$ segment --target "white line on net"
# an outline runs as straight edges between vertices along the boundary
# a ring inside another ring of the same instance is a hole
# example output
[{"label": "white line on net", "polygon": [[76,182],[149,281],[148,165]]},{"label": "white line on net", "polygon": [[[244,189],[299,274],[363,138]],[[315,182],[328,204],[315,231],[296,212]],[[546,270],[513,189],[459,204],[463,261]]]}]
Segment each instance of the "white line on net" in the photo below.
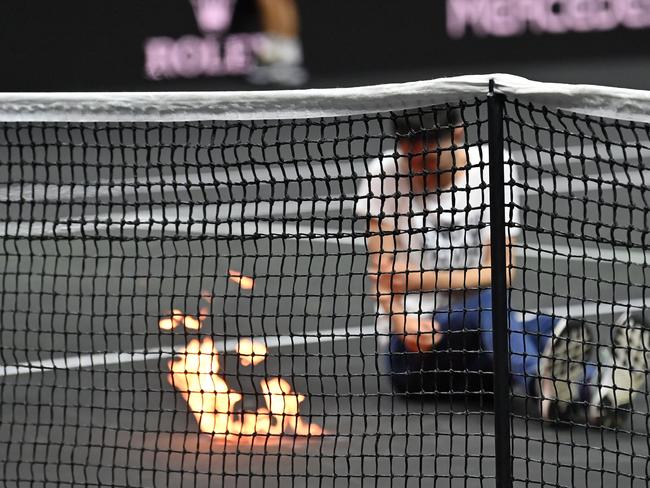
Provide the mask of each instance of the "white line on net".
[{"label": "white line on net", "polygon": [[[142,196],[150,199],[159,195],[172,194],[175,198],[178,193],[208,187],[229,189],[232,185],[273,184],[296,181],[301,178],[326,180],[334,178],[344,180],[365,177],[369,159],[354,158],[343,162],[332,160],[312,162],[300,162],[290,161],[259,163],[245,161],[227,168],[216,163],[211,166],[190,168],[183,172],[170,175],[148,175],[146,179],[124,177],[117,182],[111,179],[101,179],[92,185],[81,183],[76,184],[36,183],[26,182],[0,186],[0,200],[10,202],[43,202],[60,203],[75,202],[83,198],[86,203],[107,203],[116,199]],[[603,163],[610,158],[620,164],[624,161],[639,163],[639,158],[650,157],[650,149],[633,146],[623,149],[617,146],[611,146],[598,150],[592,145],[570,145],[563,148],[573,155],[567,158],[561,151],[562,147],[556,147],[553,153],[530,148],[520,149],[513,147],[511,154],[517,165],[527,168],[530,173],[527,179],[529,183],[538,183],[548,190],[552,189],[560,193],[598,189],[602,191],[613,191],[615,185],[630,185],[641,187],[646,180],[650,180],[650,171],[640,169],[633,179],[625,170],[612,171],[608,165]],[[595,161],[598,156],[600,173],[574,174],[564,165],[579,164],[581,170],[584,165],[583,157]],[[535,177],[535,171],[549,176],[552,167],[560,167],[560,174],[553,176]],[[333,192],[329,197],[336,199],[341,196]]]},{"label": "white line on net", "polygon": [[[117,352],[73,355],[12,365],[0,366],[0,377],[6,377],[22,375],[39,374],[58,369],[68,370],[79,369],[96,366],[103,367],[144,362],[152,360],[173,358],[174,352],[173,348],[161,348],[156,350],[148,349],[138,350],[131,352]],[[255,339],[266,344],[268,349],[277,349],[287,347],[300,347],[325,341],[332,342],[378,336],[377,326],[374,324],[360,327],[334,329],[329,332],[306,332],[301,335],[289,336],[264,336]],[[631,309],[641,309],[647,307],[650,298],[637,298],[625,303],[610,304],[590,301],[587,305],[583,303],[555,307],[540,311],[544,314],[553,314],[558,316],[589,317],[615,314]],[[232,338],[223,341],[215,340],[215,346],[218,352],[233,352],[238,344],[238,339]]]},{"label": "white line on net", "polygon": [[[174,176],[173,182],[163,182],[158,179],[149,180],[145,183],[126,180],[119,183],[101,182],[92,185],[82,184],[17,183],[0,187],[0,198],[3,202],[46,203],[58,204],[79,202],[82,198],[85,205],[106,205],[117,202],[135,202],[138,197],[147,199],[155,204],[172,203],[184,198],[196,205],[212,204],[208,201],[201,202],[201,196],[192,195],[192,190],[201,191],[208,189],[215,191],[235,185],[273,185],[284,182],[294,182],[297,180],[286,178],[286,171],[281,171],[277,178],[265,180],[251,172],[251,179],[239,181],[211,179],[199,179],[202,173],[190,172],[186,174],[199,176],[193,182],[190,177],[186,178]],[[595,173],[580,175],[550,175],[548,170],[543,177],[529,176],[526,180],[529,187],[527,191],[534,197],[539,189],[560,194],[616,191],[630,186],[642,191],[644,182],[650,182],[650,170],[636,170],[633,178],[628,171],[621,170],[599,174]],[[334,209],[338,205],[351,209],[353,201],[351,197],[332,192],[327,199],[313,197],[313,201],[300,200],[301,207],[308,211],[312,202],[317,208],[327,204]],[[299,202],[290,200],[270,200],[259,202],[250,202],[249,206],[258,206],[265,215],[282,217],[286,214],[278,212],[285,205],[290,207],[297,206]],[[219,202],[219,208],[235,210],[224,210],[225,214],[235,219],[240,215],[236,207],[246,205],[239,202]],[[337,176],[353,179],[351,174]],[[212,174],[209,170],[203,174]]]},{"label": "white line on net", "polygon": [[[191,224],[175,220],[174,216],[144,208],[145,215],[129,212],[113,217],[118,223],[109,223],[106,215],[97,222],[60,224],[49,222],[0,222],[0,236],[6,235],[32,237],[55,236],[118,236],[137,235],[139,231],[148,235],[154,232],[162,235],[179,236],[216,236],[225,238],[247,236],[267,236],[272,239],[276,238],[352,248],[364,253],[366,249],[365,239],[362,235],[355,237],[352,229],[342,229],[336,220],[331,221],[330,228],[297,221],[274,221],[272,213],[269,220],[265,220],[260,208],[254,209],[255,217],[245,221],[230,220],[219,223],[197,223]],[[526,257],[534,259],[584,259],[588,261],[603,260],[613,260],[638,265],[650,264],[650,250],[600,244],[586,245],[582,242],[574,245],[562,245],[556,244],[549,246],[527,240],[525,252]],[[298,209],[306,213],[310,209],[302,208],[294,209],[294,215],[298,216]],[[285,210],[282,214],[286,217],[292,214]],[[167,223],[162,223],[165,217],[171,220]],[[323,204],[321,211],[326,210]]]}]

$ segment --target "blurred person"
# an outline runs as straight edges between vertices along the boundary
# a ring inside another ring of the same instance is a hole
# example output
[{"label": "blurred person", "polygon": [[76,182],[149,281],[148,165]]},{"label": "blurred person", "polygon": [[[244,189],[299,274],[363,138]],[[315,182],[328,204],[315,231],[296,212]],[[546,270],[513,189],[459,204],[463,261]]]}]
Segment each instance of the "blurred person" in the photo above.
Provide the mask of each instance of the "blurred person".
[{"label": "blurred person", "polygon": [[[407,115],[396,118],[396,149],[368,163],[368,175],[358,181],[356,213],[368,220],[368,273],[377,301],[377,330],[389,332],[388,363],[394,390],[405,394],[437,391],[433,378],[437,370],[458,370],[476,373],[492,369],[492,307],[489,214],[489,179],[486,148],[465,146],[458,111],[451,109],[439,109],[433,112]],[[596,344],[596,328],[579,319],[552,317],[544,314],[510,311],[508,315],[511,383],[514,389],[539,397],[541,414],[546,419],[574,421],[583,420],[596,424],[616,425],[625,417],[621,414],[645,387],[650,335],[647,316],[642,313],[621,314],[612,330],[612,348]],[[521,177],[506,164],[505,182],[515,182],[505,187],[506,205],[514,210],[506,219],[516,225],[508,227],[506,254],[508,288],[514,276],[513,249],[520,235],[523,193]],[[480,352],[452,351],[455,336],[468,330],[479,336]],[[460,368],[445,360],[446,353],[464,355]]]},{"label": "blurred person", "polygon": [[264,36],[257,52],[258,64],[249,76],[249,82],[260,85],[273,84],[287,86],[301,86],[307,81],[308,75],[303,65],[303,52],[300,37],[300,19],[296,0],[257,0]]}]

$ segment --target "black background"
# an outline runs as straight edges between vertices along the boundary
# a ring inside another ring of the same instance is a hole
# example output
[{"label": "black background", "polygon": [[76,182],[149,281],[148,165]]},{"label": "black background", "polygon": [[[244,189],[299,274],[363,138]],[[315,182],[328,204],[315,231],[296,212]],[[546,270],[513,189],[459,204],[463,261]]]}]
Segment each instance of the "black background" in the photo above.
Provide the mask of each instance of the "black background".
[{"label": "black background", "polygon": [[[311,75],[310,86],[334,86],[407,80],[465,73],[505,71],[544,80],[614,84],[639,88],[650,88],[650,30],[618,30],[599,33],[574,33],[559,35],[529,35],[513,38],[477,37],[471,33],[461,40],[449,39],[445,27],[445,2],[441,0],[299,0],[306,62]],[[59,0],[55,1],[3,0],[0,9],[0,91],[65,90],[151,90],[248,88],[242,78],[149,81],[144,78],[143,42],[148,37],[199,34],[189,0]],[[255,0],[238,0],[232,31],[250,31],[259,29]]]}]

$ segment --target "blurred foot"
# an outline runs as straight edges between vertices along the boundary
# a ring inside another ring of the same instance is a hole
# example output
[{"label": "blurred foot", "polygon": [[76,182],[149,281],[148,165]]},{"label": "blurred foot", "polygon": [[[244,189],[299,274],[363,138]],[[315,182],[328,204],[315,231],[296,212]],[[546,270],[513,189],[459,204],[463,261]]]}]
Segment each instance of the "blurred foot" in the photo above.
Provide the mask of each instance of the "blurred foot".
[{"label": "blurred foot", "polygon": [[585,385],[592,384],[596,381],[597,370],[596,365],[596,350],[594,329],[585,325],[583,321],[571,319],[558,321],[553,332],[553,337],[543,353],[540,362],[540,372],[539,389],[541,397],[541,411],[543,419],[565,421],[579,421],[580,418],[584,419],[585,394]]},{"label": "blurred foot", "polygon": [[302,46],[299,38],[268,34],[262,37],[256,52],[259,63],[248,76],[249,82],[258,85],[277,85],[295,87],[305,84],[309,76],[303,65],[303,57]]},{"label": "blurred foot", "polygon": [[288,87],[298,87],[304,85],[308,79],[307,71],[301,65],[293,65],[278,63],[267,65],[259,65],[254,68],[247,78],[250,83],[257,85],[278,85]]},{"label": "blurred foot", "polygon": [[620,426],[628,417],[634,400],[637,395],[646,393],[646,379],[650,358],[650,314],[641,312],[636,312],[629,314],[622,314],[616,321],[612,331],[612,347],[603,347],[599,353],[599,381],[597,387],[592,388],[588,415],[590,423],[613,427]]}]

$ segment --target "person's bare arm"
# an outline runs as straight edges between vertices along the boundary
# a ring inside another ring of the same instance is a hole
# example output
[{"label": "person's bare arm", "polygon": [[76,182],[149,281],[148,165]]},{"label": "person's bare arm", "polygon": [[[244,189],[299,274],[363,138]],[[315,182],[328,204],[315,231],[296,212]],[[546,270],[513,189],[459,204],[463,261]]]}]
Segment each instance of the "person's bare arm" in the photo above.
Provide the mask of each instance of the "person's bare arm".
[{"label": "person's bare arm", "polygon": [[401,307],[397,302],[402,300],[394,300],[393,293],[389,290],[382,290],[377,286],[379,282],[378,277],[383,275],[392,273],[394,270],[395,254],[395,238],[392,234],[393,227],[385,221],[381,221],[376,218],[371,218],[369,221],[368,231],[369,235],[366,240],[367,249],[369,258],[367,271],[371,280],[375,285],[372,290],[375,294],[375,297],[386,313]]},{"label": "person's bare arm", "polygon": [[369,236],[366,240],[369,256],[369,266],[374,273],[380,270],[388,272],[393,270],[393,263],[395,259],[396,242],[396,238],[394,234],[394,227],[386,221],[375,218],[371,218],[369,222]]},{"label": "person's bare arm", "polygon": [[296,0],[257,0],[261,18],[263,30],[268,34],[273,34],[296,39],[299,35],[300,25],[300,19],[298,10]]},{"label": "person's bare arm", "polygon": [[[377,287],[385,293],[391,292],[401,294],[411,291],[420,291],[424,292],[433,291],[464,290],[490,286],[492,281],[491,260],[491,246],[488,244],[483,247],[482,253],[481,266],[477,268],[473,268],[453,270],[438,270],[424,271],[400,269],[398,262],[393,263],[393,271],[386,269],[374,277],[377,281]],[[510,242],[506,242],[506,259],[507,267],[506,284],[510,286],[514,271]]]},{"label": "person's bare arm", "polygon": [[389,289],[384,289],[379,286],[380,282],[378,277],[392,274],[395,269],[396,263],[401,263],[402,259],[397,257],[398,249],[397,242],[398,238],[394,231],[394,227],[385,221],[381,222],[374,218],[370,220],[369,229],[370,235],[366,241],[369,254],[368,274],[374,284],[373,291],[379,306],[379,312],[389,316],[392,334],[401,334],[403,343],[407,350],[415,352],[431,350],[441,337],[434,332],[434,325],[432,319],[413,314],[407,314],[405,310],[405,295]]}]

